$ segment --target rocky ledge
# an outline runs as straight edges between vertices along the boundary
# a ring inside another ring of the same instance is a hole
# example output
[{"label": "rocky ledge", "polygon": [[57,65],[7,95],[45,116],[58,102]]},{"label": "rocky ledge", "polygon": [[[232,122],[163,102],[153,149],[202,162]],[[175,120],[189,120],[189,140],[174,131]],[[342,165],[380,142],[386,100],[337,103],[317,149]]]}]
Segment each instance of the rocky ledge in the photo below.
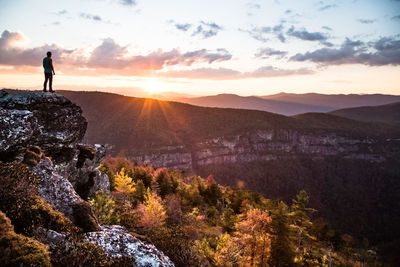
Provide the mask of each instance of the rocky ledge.
[{"label": "rocky ledge", "polygon": [[[96,245],[112,258],[126,257],[132,259],[132,266],[174,266],[167,256],[152,245],[141,241],[132,235],[122,226],[103,226],[99,224],[91,206],[86,200],[98,191],[110,193],[109,177],[98,169],[99,165],[105,156],[105,148],[101,145],[90,146],[80,143],[86,131],[87,121],[82,115],[82,109],[61,95],[41,92],[24,92],[20,94],[7,94],[5,90],[0,90],[0,162],[23,162],[31,167],[31,171],[41,179],[38,188],[38,194],[55,209],[61,212],[86,233],[85,238],[81,241]],[[51,247],[60,242],[65,242],[64,237],[69,233],[59,233],[49,229],[40,231],[37,229],[36,233],[45,233],[37,238]],[[50,232],[59,238],[49,238],[48,234]]]},{"label": "rocky ledge", "polygon": [[71,160],[73,155],[73,149],[76,144],[81,141],[85,133],[87,125],[87,121],[82,115],[82,111],[80,107],[74,104],[66,98],[57,94],[41,92],[27,92],[20,94],[8,94],[1,89],[0,98],[0,159],[6,161],[15,158],[21,158],[27,147],[36,145],[45,151],[46,155],[51,156],[54,161],[58,162]]}]

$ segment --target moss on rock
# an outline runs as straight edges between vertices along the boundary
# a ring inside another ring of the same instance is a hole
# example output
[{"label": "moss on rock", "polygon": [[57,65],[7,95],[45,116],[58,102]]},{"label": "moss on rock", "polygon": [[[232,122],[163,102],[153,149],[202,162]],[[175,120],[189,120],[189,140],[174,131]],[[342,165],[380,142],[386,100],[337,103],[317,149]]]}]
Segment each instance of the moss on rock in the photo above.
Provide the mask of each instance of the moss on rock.
[{"label": "moss on rock", "polygon": [[88,202],[84,201],[79,201],[81,202],[75,202],[73,205],[73,213],[75,220],[76,225],[83,229],[84,232],[92,232],[99,231],[100,229],[99,223],[94,211],[92,207]]},{"label": "moss on rock", "polygon": [[26,149],[24,157],[23,162],[24,163],[32,167],[36,166],[43,156],[44,156],[42,150],[37,146],[32,146]]},{"label": "moss on rock", "polygon": [[0,261],[2,264],[2,266],[51,266],[49,254],[47,247],[43,244],[39,242],[34,239],[18,234],[16,234],[10,220],[4,213],[0,211]]},{"label": "moss on rock", "polygon": [[33,174],[28,166],[22,163],[0,163],[0,209],[12,220],[16,232],[31,236],[37,227],[42,227],[60,232],[76,232],[77,228],[73,225],[71,221],[60,212],[56,210],[42,198],[38,194],[38,185],[41,181],[37,176]]}]

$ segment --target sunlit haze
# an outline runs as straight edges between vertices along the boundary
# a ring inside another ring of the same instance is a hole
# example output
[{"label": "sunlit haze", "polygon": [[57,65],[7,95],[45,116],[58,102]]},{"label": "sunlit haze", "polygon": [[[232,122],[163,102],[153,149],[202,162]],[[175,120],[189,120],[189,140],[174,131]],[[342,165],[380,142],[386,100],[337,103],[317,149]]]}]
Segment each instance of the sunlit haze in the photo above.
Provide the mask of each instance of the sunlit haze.
[{"label": "sunlit haze", "polygon": [[144,96],[166,92],[172,92],[194,95],[210,95],[222,93],[233,93],[241,95],[267,95],[281,92],[296,93],[318,92],[327,94],[376,93],[400,95],[400,0],[309,1],[267,0],[230,1],[210,0],[196,1],[174,0],[86,0],[54,1],[46,0],[0,0],[0,87],[41,89],[43,81],[42,60],[47,51],[52,51],[55,70],[54,89],[89,90],[106,91],[136,96]]}]

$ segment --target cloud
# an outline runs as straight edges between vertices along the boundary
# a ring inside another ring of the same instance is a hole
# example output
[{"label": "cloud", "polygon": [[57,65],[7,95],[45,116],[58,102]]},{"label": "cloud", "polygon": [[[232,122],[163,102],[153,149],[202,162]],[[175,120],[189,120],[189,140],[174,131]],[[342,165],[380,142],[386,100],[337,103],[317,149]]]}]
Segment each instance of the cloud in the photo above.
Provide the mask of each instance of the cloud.
[{"label": "cloud", "polygon": [[323,29],[330,31],[332,31],[332,28],[327,26],[322,26]]},{"label": "cloud", "polygon": [[330,37],[324,33],[320,32],[310,32],[305,29],[300,30],[296,30],[293,25],[286,33],[288,35],[302,40],[309,41],[318,41],[322,44],[329,47],[333,46],[333,44],[327,41]]},{"label": "cloud", "polygon": [[393,20],[400,20],[400,15],[395,15],[397,16],[394,16],[390,19]]},{"label": "cloud", "polygon": [[261,5],[257,3],[247,3],[246,6],[251,9],[260,9],[261,7]]},{"label": "cloud", "polygon": [[375,22],[377,20],[373,19],[358,19],[359,22],[363,24],[371,24]]},{"label": "cloud", "polygon": [[122,5],[129,6],[135,6],[137,4],[136,1],[137,0],[120,0],[120,2]]},{"label": "cloud", "polygon": [[170,51],[163,51],[160,49],[145,55],[128,56],[128,51],[126,46],[121,46],[116,43],[110,38],[104,40],[102,44],[94,49],[87,63],[87,67],[118,69],[126,69],[127,72],[133,73],[137,73],[141,70],[145,70],[154,71],[163,69],[164,66],[168,66],[179,65],[190,66],[196,63],[206,63],[210,64],[216,62],[228,61],[233,57],[226,49],[217,49],[216,51],[212,51],[204,49],[182,53],[177,49],[173,49]]},{"label": "cloud", "polygon": [[200,58],[203,58],[205,62],[209,63],[225,61],[231,60],[232,56],[226,49],[220,48],[215,51],[216,52],[211,52],[205,49],[198,50],[190,52],[183,54],[183,58],[185,58],[185,60],[186,64],[190,62],[189,66],[190,65]]},{"label": "cloud", "polygon": [[238,30],[244,32],[248,33],[253,39],[266,43],[265,42],[269,41],[269,36],[274,36],[282,42],[286,42],[286,38],[283,33],[284,26],[283,24],[284,22],[281,23],[274,26],[258,27],[254,27],[250,30],[244,30],[240,29]]},{"label": "cloud", "polygon": [[25,40],[25,38],[22,33],[16,32],[11,32],[6,30],[1,34],[0,41],[0,64],[18,66],[26,65],[31,66],[36,66],[41,65],[41,59],[45,56],[47,51],[53,51],[53,57],[62,63],[64,57],[69,55],[75,51],[73,50],[67,50],[60,47],[56,45],[43,45],[43,46],[26,49],[19,47],[18,44]]},{"label": "cloud", "polygon": [[329,5],[325,5],[317,9],[320,11],[323,11],[337,7],[337,5],[335,4],[327,4]]},{"label": "cloud", "polygon": [[57,12],[56,13],[56,14],[62,16],[60,15],[64,15],[67,14],[67,10],[63,9],[64,10],[61,10]]},{"label": "cloud", "polygon": [[297,69],[282,69],[271,66],[265,66],[255,70],[251,72],[240,72],[236,70],[225,68],[201,68],[189,70],[175,71],[170,71],[159,74],[164,77],[177,78],[202,79],[219,80],[233,80],[237,79],[258,78],[266,78],[279,77],[299,75],[305,75],[314,74],[314,71],[305,68]]},{"label": "cloud", "polygon": [[270,66],[266,66],[258,69],[252,72],[243,74],[248,77],[258,78],[271,77],[280,77],[284,76],[301,75],[305,75],[312,74],[315,72],[311,70],[306,68],[294,69],[282,69]]},{"label": "cloud", "polygon": [[[21,33],[5,30],[0,37],[0,64],[15,66],[25,66],[40,67],[42,59],[45,55],[47,51],[52,51],[54,60],[57,67],[75,74],[89,73],[91,75],[113,74],[122,75],[142,75],[152,72],[161,70],[165,67],[178,65],[183,66],[191,66],[198,63],[206,63],[211,64],[217,62],[228,61],[232,59],[232,55],[227,50],[222,48],[215,50],[202,49],[183,53],[178,49],[173,49],[169,51],[164,51],[160,49],[144,55],[131,55],[127,46],[120,45],[110,38],[104,39],[101,44],[96,47],[91,51],[83,49],[67,50],[55,45],[47,45],[26,49],[16,45],[25,39]],[[78,72],[78,68],[84,70]]]},{"label": "cloud", "polygon": [[193,25],[188,23],[184,24],[177,24],[179,23],[175,24],[175,26],[178,30],[185,31],[185,32],[189,30],[192,26]]},{"label": "cloud", "polygon": [[[70,75],[119,75],[140,76],[151,75],[163,77],[172,77],[221,80],[234,79],[257,78],[290,76],[295,75],[305,75],[314,73],[313,71],[305,68],[297,69],[282,69],[270,66],[265,66],[250,72],[242,72],[227,68],[201,68],[186,70],[167,70],[172,66],[195,67],[197,63],[203,63],[212,64],[216,62],[228,61],[232,59],[232,55],[225,49],[221,48],[214,50],[201,49],[187,52],[182,52],[178,49],[173,49],[169,51],[164,51],[160,49],[144,55],[132,55],[128,49],[128,45],[120,45],[110,38],[106,38],[96,47],[90,51],[82,49],[67,50],[56,45],[46,45],[27,49],[17,46],[25,38],[21,33],[5,30],[0,37],[0,64],[7,66],[19,66],[36,72],[38,67],[40,67],[42,59],[49,50],[53,52],[56,69]],[[272,55],[280,55],[285,52],[271,49],[263,51]],[[380,49],[387,48],[388,43],[384,42],[376,45]]]},{"label": "cloud", "polygon": [[169,71],[158,74],[163,77],[176,78],[200,79],[221,80],[226,80],[239,79],[242,74],[238,71],[226,68],[200,68],[196,69],[188,70],[173,71]]},{"label": "cloud", "polygon": [[223,30],[222,26],[219,25],[214,22],[209,22],[201,21],[196,25],[188,23],[177,23],[173,20],[169,20],[168,23],[173,24],[175,28],[179,30],[184,32],[188,32],[190,29],[194,28],[193,32],[192,30],[191,32],[191,36],[201,36],[205,39],[212,37],[217,35],[219,31]]},{"label": "cloud", "polygon": [[270,48],[261,48],[263,49],[259,49],[257,53],[255,55],[256,58],[261,58],[263,59],[268,58],[274,56],[278,58],[282,58],[288,54],[288,52],[286,51],[277,50]]},{"label": "cloud", "polygon": [[297,54],[290,59],[294,61],[309,61],[325,65],[357,64],[363,64],[371,66],[396,65],[400,65],[400,40],[390,37],[385,37],[373,42],[365,43],[361,41],[353,41],[347,38],[339,48],[324,48],[302,54]]},{"label": "cloud", "polygon": [[80,13],[80,15],[78,15],[82,18],[95,21],[101,22],[103,21],[102,19],[99,15],[95,15],[86,13]]},{"label": "cloud", "polygon": [[246,6],[249,10],[247,13],[248,16],[253,16],[253,14],[254,16],[253,11],[258,10],[261,8],[261,5],[257,3],[247,3]]},{"label": "cloud", "polygon": [[295,37],[302,40],[313,41],[325,41],[329,38],[323,33],[319,32],[309,32],[306,30],[305,29],[301,30],[295,30],[294,26],[293,26],[285,33],[290,36]]},{"label": "cloud", "polygon": [[209,38],[216,35],[221,29],[222,31],[222,27],[213,22],[206,22],[202,21],[201,20],[200,25],[198,25],[196,29],[192,34],[192,36],[200,35],[203,36],[204,39]]}]

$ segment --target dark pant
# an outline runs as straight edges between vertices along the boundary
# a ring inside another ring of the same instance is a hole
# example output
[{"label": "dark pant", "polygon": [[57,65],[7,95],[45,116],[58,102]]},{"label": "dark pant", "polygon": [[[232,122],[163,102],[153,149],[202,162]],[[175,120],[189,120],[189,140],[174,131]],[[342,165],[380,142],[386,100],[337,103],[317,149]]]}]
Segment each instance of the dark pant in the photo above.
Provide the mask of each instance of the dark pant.
[{"label": "dark pant", "polygon": [[43,89],[45,92],[47,89],[47,81],[49,81],[49,90],[52,91],[52,86],[53,74],[51,73],[46,73],[45,71],[45,79]]}]

